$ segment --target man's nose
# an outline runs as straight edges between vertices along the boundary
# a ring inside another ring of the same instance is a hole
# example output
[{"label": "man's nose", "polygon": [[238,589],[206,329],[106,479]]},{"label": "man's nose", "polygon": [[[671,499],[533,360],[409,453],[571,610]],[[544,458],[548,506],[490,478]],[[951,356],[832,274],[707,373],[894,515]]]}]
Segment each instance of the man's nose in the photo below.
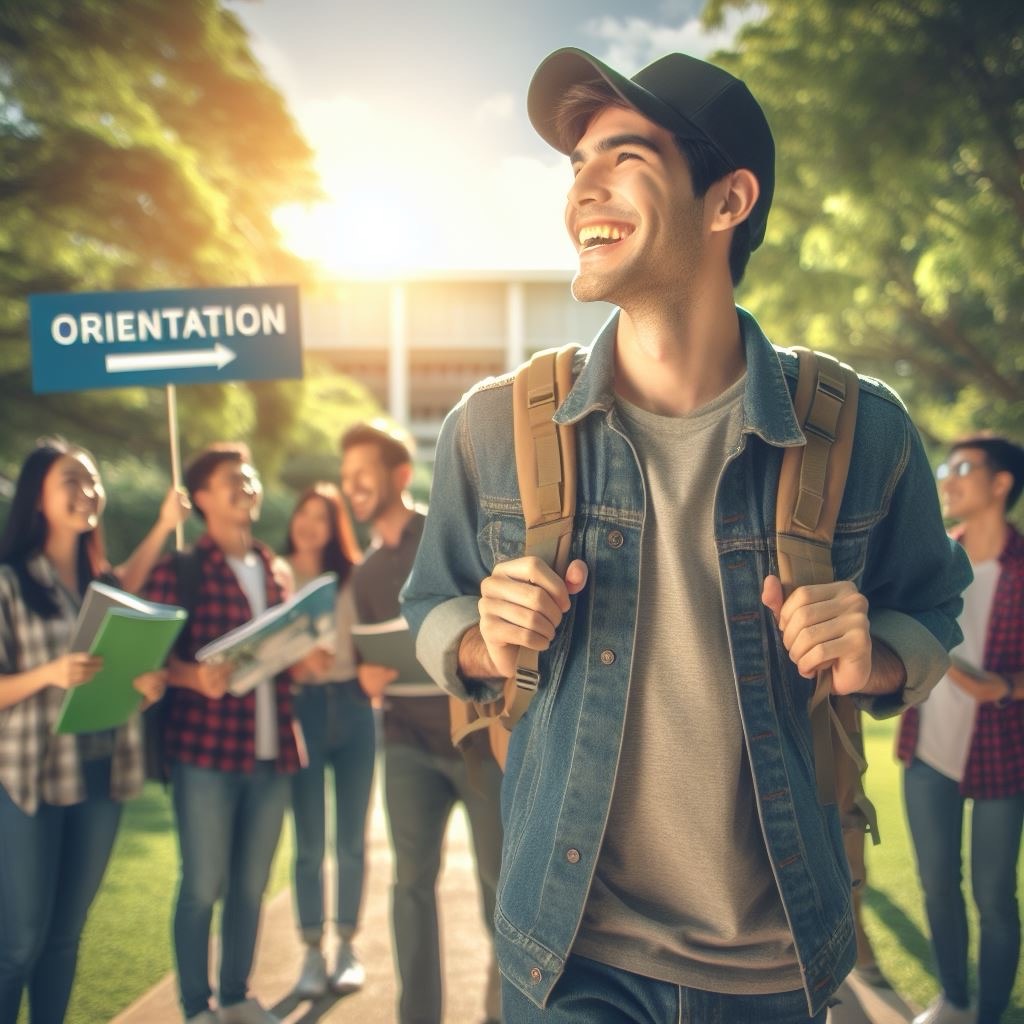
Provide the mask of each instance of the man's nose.
[{"label": "man's nose", "polygon": [[607,197],[608,193],[603,172],[596,161],[582,165],[579,169],[567,194],[567,201],[572,206],[578,207]]}]

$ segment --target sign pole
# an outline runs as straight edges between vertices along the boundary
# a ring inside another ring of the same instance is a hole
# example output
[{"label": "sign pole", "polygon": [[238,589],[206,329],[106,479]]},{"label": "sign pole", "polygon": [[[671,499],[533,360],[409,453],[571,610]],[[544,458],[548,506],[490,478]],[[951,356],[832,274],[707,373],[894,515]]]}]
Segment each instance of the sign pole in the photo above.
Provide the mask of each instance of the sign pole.
[{"label": "sign pole", "polygon": [[[176,489],[180,489],[182,485],[182,476],[180,452],[176,398],[176,386],[172,383],[166,383],[166,397],[172,477],[172,484]],[[175,528],[175,542],[176,550],[181,551],[184,547],[184,523],[179,521]]]}]

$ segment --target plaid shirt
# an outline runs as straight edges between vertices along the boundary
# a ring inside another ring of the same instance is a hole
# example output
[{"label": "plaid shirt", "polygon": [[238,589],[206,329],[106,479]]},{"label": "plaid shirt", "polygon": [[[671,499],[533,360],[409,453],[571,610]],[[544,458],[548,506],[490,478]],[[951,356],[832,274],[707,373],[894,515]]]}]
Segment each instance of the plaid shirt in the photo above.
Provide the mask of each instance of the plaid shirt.
[{"label": "plaid shirt", "polygon": [[[63,807],[84,801],[86,796],[77,736],[53,733],[67,691],[57,686],[48,686],[0,712],[0,782],[14,803],[27,814],[34,816],[41,802]],[[42,618],[26,608],[14,570],[8,565],[0,566],[0,687],[4,684],[3,676],[29,671],[65,655],[78,611],[78,603],[59,582],[52,564],[40,553],[28,560],[28,571],[51,590],[61,611],[54,618]],[[139,794],[143,783],[142,737],[139,716],[134,714],[126,725],[115,730],[111,770],[111,798],[124,801]]]},{"label": "plaid shirt", "polygon": [[[216,701],[186,688],[172,687],[166,694],[165,756],[170,760],[221,771],[251,772],[255,766],[256,690],[239,697],[228,694]],[[252,611],[235,574],[218,545],[206,534],[194,545],[201,569],[197,600],[185,628],[184,655],[193,659],[198,648],[252,619]],[[292,773],[301,766],[292,709],[291,685],[286,673],[275,677],[279,749],[276,765],[279,772]],[[173,556],[167,556],[153,570],[144,589],[145,598],[171,604],[181,603]],[[257,541],[253,546],[264,562],[267,608],[282,602],[284,592],[273,572],[271,551]]]},{"label": "plaid shirt", "polygon": [[[1024,794],[1024,700],[1017,699],[1003,709],[992,703],[978,704],[970,749],[960,789],[963,796],[978,799],[1001,799]],[[1024,538],[1011,525],[1007,542],[998,559],[1001,567],[987,628],[983,668],[996,673],[1017,673],[1024,670]],[[897,747],[897,756],[908,766],[913,758],[918,738],[919,716],[916,708],[910,708],[903,714]],[[964,534],[961,530],[955,537],[960,540]]]}]

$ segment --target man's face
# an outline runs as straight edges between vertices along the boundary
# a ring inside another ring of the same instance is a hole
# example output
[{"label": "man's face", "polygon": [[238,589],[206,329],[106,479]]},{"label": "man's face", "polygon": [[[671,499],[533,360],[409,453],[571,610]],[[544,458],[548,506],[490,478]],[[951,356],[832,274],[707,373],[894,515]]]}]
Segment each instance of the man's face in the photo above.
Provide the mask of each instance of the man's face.
[{"label": "man's face", "polygon": [[624,307],[647,292],[664,295],[678,293],[694,275],[704,248],[703,201],[695,199],[688,167],[671,134],[630,108],[606,107],[594,117],[570,158],[575,179],[566,199],[565,223],[579,255],[579,268],[571,290],[578,301],[608,300]]},{"label": "man's face", "polygon": [[403,499],[401,497],[403,486],[401,478],[404,467],[389,468],[384,461],[376,444],[359,444],[351,447],[343,453],[341,465],[341,485],[343,493],[348,501],[354,518],[361,523],[371,522]]},{"label": "man's face", "polygon": [[974,448],[962,448],[953,451],[938,472],[940,499],[943,515],[952,520],[961,521],[1002,502],[1005,498],[997,484],[997,475],[988,464],[983,450]]},{"label": "man's face", "polygon": [[242,461],[226,461],[219,464],[209,477],[204,487],[196,492],[195,499],[209,524],[215,526],[248,526],[259,518],[262,499],[262,487],[257,472],[249,463]]}]

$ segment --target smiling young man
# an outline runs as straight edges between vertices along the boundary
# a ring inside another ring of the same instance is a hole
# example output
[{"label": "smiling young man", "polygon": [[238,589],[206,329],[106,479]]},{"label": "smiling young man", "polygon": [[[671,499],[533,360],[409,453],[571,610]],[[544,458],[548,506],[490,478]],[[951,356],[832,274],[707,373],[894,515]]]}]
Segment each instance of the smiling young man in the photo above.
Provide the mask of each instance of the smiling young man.
[{"label": "smiling young man", "polygon": [[774,348],[732,296],[752,250],[763,241],[774,182],[774,143],[764,115],[744,84],[717,67],[681,54],[668,54],[629,80],[580,50],[558,50],[540,65],[529,90],[529,113],[540,135],[571,160],[565,223],[580,255],[572,292],[581,301],[604,299],[620,307],[577,362],[578,379],[554,418],[576,426],[578,495],[570,562],[564,580],[523,551],[524,529],[511,440],[511,377],[472,390],[446,420],[438,445],[430,514],[403,601],[423,664],[458,697],[494,695],[512,672],[520,645],[541,651],[541,689],[512,737],[503,792],[505,839],[496,921],[505,1021],[817,1021],[855,959],[849,880],[836,807],[818,804],[807,703],[817,668],[832,666],[834,692],[852,694],[873,714],[890,714],[922,698],[944,671],[969,570],[944,532],[920,439],[895,395],[878,382],[862,381],[853,458],[833,551],[837,583],[799,588],[784,602],[773,548],[776,487],[784,449],[805,443],[789,400],[796,370],[794,355]]},{"label": "smiling young man", "polygon": [[[465,759],[452,747],[448,698],[425,676],[422,684],[390,685],[397,672],[389,666],[363,663],[358,666],[359,682],[367,694],[383,705],[384,798],[393,853],[392,916],[395,956],[399,977],[397,1024],[441,1024],[443,1001],[440,941],[436,889],[446,831],[455,804],[462,801],[470,824],[485,920],[492,921],[501,848],[501,824],[499,814],[500,769],[489,753],[482,757],[476,777],[471,780]],[[342,436],[341,484],[356,521],[372,526],[373,541],[352,579],[358,620],[371,625],[400,616],[399,595],[421,542],[424,514],[413,506],[408,490],[412,477],[413,439],[379,420],[355,425]],[[483,1024],[496,1024],[501,1016],[498,974],[492,946],[479,952],[489,963]]]},{"label": "smiling young man", "polygon": [[[218,443],[200,452],[186,468],[185,481],[193,506],[206,526],[191,555],[192,584],[182,578],[185,564],[180,557],[168,557],[155,568],[144,591],[151,600],[189,605],[189,617],[179,646],[169,662],[169,692],[164,740],[180,848],[180,877],[173,922],[173,939],[183,1017],[191,1024],[273,1024],[277,1019],[248,994],[248,981],[254,954],[262,899],[290,793],[290,775],[299,769],[299,754],[293,721],[291,683],[287,674],[266,678],[241,697],[228,693],[231,663],[195,662],[196,650],[283,600],[283,583],[275,574],[273,554],[251,534],[261,506],[262,488],[246,445]],[[209,952],[212,915],[216,902],[223,901],[218,1012],[210,1007]]]},{"label": "smiling young man", "polygon": [[[923,704],[904,713],[897,750],[904,765],[905,806],[921,880],[941,993],[913,1024],[997,1024],[1008,1005],[1020,962],[1020,919],[1016,896],[1017,866],[1024,823],[1024,539],[1006,518],[1024,488],[1024,448],[1004,437],[978,436],[955,443],[937,473],[943,512],[957,524],[954,534],[971,561],[975,577],[964,594],[964,608],[960,620],[964,641],[952,652],[958,659]],[[971,876],[980,927],[977,1008],[971,1006],[968,979],[968,925],[962,889],[962,841],[965,801],[971,798]]]}]

